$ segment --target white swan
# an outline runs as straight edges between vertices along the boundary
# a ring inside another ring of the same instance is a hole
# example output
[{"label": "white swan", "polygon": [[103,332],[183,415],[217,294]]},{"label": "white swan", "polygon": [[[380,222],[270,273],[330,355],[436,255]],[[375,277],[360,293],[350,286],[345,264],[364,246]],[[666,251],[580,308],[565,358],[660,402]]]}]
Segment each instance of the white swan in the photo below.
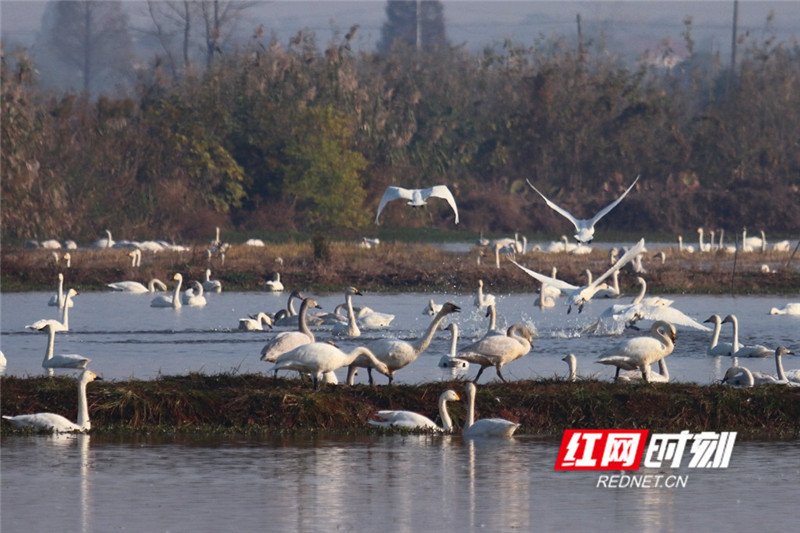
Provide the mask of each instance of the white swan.
[{"label": "white swan", "polygon": [[190,294],[184,293],[181,295],[183,304],[190,307],[203,307],[207,305],[207,300],[204,294],[203,285],[196,281],[192,281],[193,292]]},{"label": "white swan", "polygon": [[757,248],[760,249],[766,245],[766,241],[763,230],[760,232],[763,237],[747,237],[747,229],[743,227],[742,236],[742,247],[743,251],[753,251]]},{"label": "white swan", "polygon": [[115,242],[112,237],[111,230],[105,229],[106,238],[102,238],[95,241],[93,245],[94,248],[103,249],[107,248],[111,248],[114,246]]},{"label": "white swan", "polygon": [[575,244],[569,243],[567,235],[562,235],[559,241],[554,241],[548,244],[544,249],[545,252],[550,253],[567,253],[572,251],[578,246]]},{"label": "white swan", "polygon": [[466,383],[467,405],[467,415],[463,432],[464,437],[472,438],[479,437],[511,437],[520,425],[505,419],[499,418],[491,418],[475,420],[475,405],[476,387],[473,382]]},{"label": "white swan", "polygon": [[271,370],[276,372],[280,370],[293,370],[311,374],[315,391],[318,387],[319,380],[323,378],[323,374],[334,371],[339,368],[350,365],[358,358],[364,358],[368,360],[370,365],[383,374],[390,375],[390,371],[387,365],[381,361],[366,347],[360,346],[347,353],[328,343],[315,342],[303,345],[279,356]]},{"label": "white swan", "polygon": [[308,307],[321,308],[321,307],[314,298],[305,298],[301,304],[298,319],[298,330],[294,331],[288,331],[279,333],[265,344],[261,351],[261,355],[260,360],[267,362],[275,362],[278,356],[291,350],[299,346],[315,342],[315,337],[312,331],[308,327],[306,319]]},{"label": "white swan", "polygon": [[678,249],[679,253],[693,253],[696,251],[695,250],[694,246],[690,245],[684,245],[682,235],[678,235],[677,240],[678,238]]},{"label": "white swan", "polygon": [[719,229],[718,249],[726,253],[736,253],[736,247],[731,245],[724,245],[724,229]]},{"label": "white swan", "polygon": [[114,291],[131,293],[135,294],[154,293],[158,291],[167,291],[167,286],[162,281],[156,278],[154,278],[149,281],[147,287],[138,281],[126,281],[114,282],[106,285]]},{"label": "white swan", "polygon": [[[394,338],[384,338],[371,342],[368,346],[377,358],[388,366],[389,371],[387,375],[391,384],[396,371],[403,368],[418,358],[429,346],[435,332],[438,328],[441,321],[448,315],[455,312],[460,312],[461,308],[451,302],[446,302],[439,313],[437,313],[422,336],[413,342],[409,342]],[[348,368],[347,383],[352,385],[356,367],[367,368],[369,383],[373,383],[371,372],[372,362],[365,358],[357,358]]]},{"label": "white swan", "polygon": [[617,298],[621,296],[621,293],[619,285],[619,271],[615,270],[612,274],[612,285],[607,285],[597,291],[594,297],[599,298]]},{"label": "white swan", "polygon": [[280,272],[274,272],[269,280],[265,282],[265,290],[275,292],[279,292],[284,290],[284,286],[280,279]]},{"label": "white swan", "polygon": [[[666,357],[658,360],[659,372],[653,372],[651,369],[649,380],[652,383],[665,383],[669,382],[669,374],[666,362]],[[638,371],[626,371],[620,373],[616,380],[619,382],[641,382],[643,379],[642,373]]]},{"label": "white swan", "polygon": [[422,314],[432,316],[439,312],[442,308],[442,304],[436,304],[432,298],[431,298],[428,303],[423,310]]},{"label": "white swan", "polygon": [[484,284],[483,280],[479,278],[478,283],[478,287],[474,302],[475,306],[479,308],[479,309],[487,306],[490,304],[495,304],[496,300],[495,296],[491,294],[484,294],[483,288]]},{"label": "white swan", "polygon": [[374,426],[389,428],[397,428],[411,430],[430,430],[448,433],[453,429],[452,420],[446,407],[447,401],[457,401],[461,398],[452,390],[447,390],[440,395],[438,404],[440,416],[442,420],[442,427],[440,427],[429,418],[425,416],[412,411],[402,410],[380,410],[375,415],[383,420],[368,420],[368,423]]},{"label": "white swan", "polygon": [[800,316],[800,303],[788,303],[783,306],[779,308],[775,307],[771,308],[769,312],[770,315],[787,315]]},{"label": "white swan", "polygon": [[89,419],[88,404],[86,394],[86,387],[89,382],[96,380],[103,380],[93,372],[87,369],[80,374],[78,382],[78,410],[77,423],[72,422],[63,416],[52,413],[41,413],[25,415],[9,416],[3,415],[2,418],[7,420],[14,426],[20,428],[29,427],[39,431],[47,431],[59,433],[74,432],[85,432],[91,430],[91,424]]},{"label": "white swan", "polygon": [[469,362],[457,358],[457,346],[459,331],[457,323],[451,323],[444,329],[451,332],[451,344],[449,353],[442,355],[439,361],[438,366],[443,369],[449,369],[454,372],[457,371],[463,371],[469,368]]},{"label": "white swan", "polygon": [[708,244],[704,242],[704,230],[701,226],[697,230],[699,241],[699,252],[713,252],[713,231],[712,234],[712,242]]},{"label": "white swan", "polygon": [[794,355],[794,352],[790,351],[783,345],[777,347],[775,353],[777,376],[781,382],[793,382],[800,385],[800,369],[795,369],[787,371],[784,371],[781,359],[783,355],[791,354]]},{"label": "white swan", "polygon": [[214,280],[210,279],[211,273],[211,269],[206,269],[205,274],[204,281],[202,282],[203,288],[206,292],[213,292],[218,293],[222,292],[222,285],[220,280]]},{"label": "white swan", "polygon": [[487,305],[487,311],[485,316],[489,318],[489,322],[487,331],[484,336],[484,337],[488,336],[499,335],[501,336],[506,334],[496,328],[496,309],[494,303]]},{"label": "white swan", "polygon": [[131,268],[137,268],[141,266],[142,253],[140,249],[136,249],[129,252],[128,255],[131,259]]},{"label": "white swan", "polygon": [[375,220],[375,224],[379,224],[379,217],[386,204],[397,199],[404,199],[408,200],[408,205],[414,207],[421,207],[426,205],[428,199],[432,197],[446,200],[455,213],[455,224],[459,223],[458,211],[455,200],[451,192],[446,185],[436,185],[426,189],[406,189],[401,187],[393,186],[387,187],[380,201]]},{"label": "white swan", "polygon": [[[56,306],[60,309],[63,309],[66,300],[64,290],[63,288],[64,284],[64,278],[63,273],[59,273],[57,277],[58,281],[57,292],[52,296],[48,302],[48,306]],[[72,301],[68,305],[72,306],[74,305]]]},{"label": "white swan", "polygon": [[762,345],[740,345],[738,338],[738,320],[736,316],[732,314],[728,314],[722,321],[722,323],[733,323],[733,330],[732,357],[734,357],[734,366],[737,366],[736,359],[740,357],[747,358],[757,357],[762,358],[771,355],[774,351]]},{"label": "white swan", "polygon": [[512,260],[513,263],[522,270],[542,283],[548,283],[565,292],[569,295],[567,299],[568,309],[569,314],[573,305],[578,306],[580,312],[585,304],[592,299],[601,286],[605,279],[617,271],[644,250],[644,239],[641,239],[638,243],[617,260],[617,262],[603,274],[585,286],[579,287],[560,280],[549,277],[526,268]]},{"label": "white swan", "polygon": [[183,279],[182,275],[179,273],[175,273],[172,280],[178,281],[177,282],[172,295],[159,295],[152,299],[150,305],[151,307],[180,309],[182,307],[181,292],[180,292]]},{"label": "white swan", "polygon": [[481,366],[473,382],[477,382],[484,369],[490,366],[494,366],[498,377],[506,383],[501,371],[503,366],[529,353],[532,347],[533,334],[529,328],[520,324],[515,324],[508,328],[506,335],[497,335],[487,336],[472,344],[459,350],[457,357],[466,361]]},{"label": "white swan", "polygon": [[597,222],[619,204],[636,184],[640,176],[637,176],[629,188],[618,198],[599,212],[591,219],[579,219],[563,208],[552,202],[533,186],[529,180],[526,180],[529,186],[543,198],[549,207],[569,220],[574,226],[576,230],[575,239],[581,243],[589,243],[594,239],[595,226]]},{"label": "white swan", "polygon": [[595,362],[599,363],[617,366],[615,381],[618,377],[621,369],[628,370],[638,369],[642,374],[643,379],[646,383],[651,381],[650,365],[672,353],[676,336],[676,331],[673,325],[668,322],[659,320],[652,325],[648,335],[626,339],[603,353],[601,358]]},{"label": "white swan", "polygon": [[[274,314],[273,321],[273,325],[279,327],[287,327],[285,326],[296,327],[298,324],[298,319],[297,312],[294,307],[294,300],[298,299],[302,301],[304,297],[301,292],[297,290],[293,290],[290,294],[288,299],[286,308],[280,309]],[[307,322],[318,326],[321,321],[317,319],[313,320],[314,321],[308,319],[312,317],[307,317]]]},{"label": "white swan", "polygon": [[60,322],[53,320],[47,320],[45,321],[39,321],[33,325],[26,326],[27,328],[46,332],[48,336],[47,346],[42,364],[42,367],[47,370],[48,375],[52,376],[54,374],[53,369],[57,368],[64,369],[85,369],[91,359],[77,354],[62,354],[54,355],[54,345],[56,332],[60,331],[64,331],[63,326]]},{"label": "white swan", "polygon": [[569,372],[568,381],[574,382],[578,380],[577,371],[577,361],[575,355],[571,353],[569,353],[561,360],[566,362],[568,366]]},{"label": "white swan", "polygon": [[39,330],[43,329],[48,323],[53,324],[57,331],[69,331],[69,309],[73,306],[71,305],[72,298],[79,293],[74,289],[69,289],[65,297],[65,304],[61,311],[61,321],[50,319],[41,319],[30,325],[25,325],[26,328]]},{"label": "white swan", "polygon": [[239,319],[238,328],[239,330],[250,331],[263,331],[265,324],[270,329],[272,329],[272,320],[265,312],[259,312],[255,317],[241,318]]},{"label": "white swan", "polygon": [[746,368],[736,365],[727,369],[721,383],[736,387],[749,388],[758,385],[772,384],[777,382],[775,377],[758,372],[754,372]]},{"label": "white swan", "polygon": [[715,324],[709,348],[707,350],[707,355],[716,356],[730,356],[733,350],[732,347],[733,347],[732,343],[719,343],[719,337],[721,329],[721,318],[718,314],[713,314],[703,322]]},{"label": "white swan", "polygon": [[359,337],[361,334],[354,311],[352,303],[352,296],[357,295],[361,296],[362,294],[357,288],[350,286],[345,291],[345,300],[347,311],[348,320],[347,323],[337,323],[333,325],[332,332],[333,334],[338,336]]}]

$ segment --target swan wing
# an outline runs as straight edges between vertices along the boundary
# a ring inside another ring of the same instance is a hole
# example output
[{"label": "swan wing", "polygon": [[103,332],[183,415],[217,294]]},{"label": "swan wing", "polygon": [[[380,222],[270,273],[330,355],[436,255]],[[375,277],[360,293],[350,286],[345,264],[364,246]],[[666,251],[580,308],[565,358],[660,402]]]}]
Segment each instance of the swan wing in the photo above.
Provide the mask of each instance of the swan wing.
[{"label": "swan wing", "polygon": [[601,283],[616,271],[620,270],[623,266],[643,251],[645,242],[642,237],[639,242],[618,259],[616,263],[604,273],[596,279],[590,284],[578,291],[575,291],[569,298],[567,302],[569,306],[576,305],[581,306],[590,300],[599,289]]},{"label": "swan wing", "polygon": [[559,289],[563,291],[574,291],[580,288],[562,280],[556,279],[534,271],[522,266],[514,260],[510,260],[511,262],[533,278],[542,283]]},{"label": "swan wing", "polygon": [[459,217],[457,207],[454,196],[446,185],[437,185],[430,188],[423,190],[422,193],[423,198],[434,197],[446,200],[454,212],[455,214],[455,223],[459,224]]},{"label": "swan wing", "polygon": [[304,333],[297,331],[292,331],[288,332],[281,332],[268,342],[261,350],[261,361],[274,362],[279,356],[292,350],[300,346],[311,343],[311,339]]},{"label": "swan wing", "polygon": [[41,431],[60,432],[82,431],[82,428],[60,415],[52,413],[38,413],[34,414],[11,416],[4,415],[2,418],[7,420],[14,426],[18,428],[30,427]]},{"label": "swan wing", "polygon": [[526,179],[527,184],[542,197],[550,208],[557,212],[570,221],[575,227],[576,231],[580,231],[581,229],[580,225],[582,221],[578,219],[569,212],[563,208],[559,206],[550,200],[537,189],[533,185],[530,181]]},{"label": "swan wing", "polygon": [[665,320],[675,325],[689,327],[703,331],[711,331],[711,329],[696,321],[676,308],[665,306],[656,305],[654,306],[644,306],[638,311],[643,319],[648,320]]},{"label": "swan wing", "polygon": [[379,224],[379,217],[386,204],[397,199],[404,199],[411,200],[413,196],[413,192],[411,190],[395,186],[389,186],[385,191],[380,201],[376,216],[375,223]]},{"label": "swan wing", "polygon": [[60,354],[54,356],[43,363],[43,368],[86,368],[87,364],[92,360],[83,356],[76,354]]},{"label": "swan wing", "polygon": [[145,293],[149,292],[149,289],[141,283],[134,281],[121,281],[107,284],[108,287],[115,291],[123,292],[140,293]]},{"label": "swan wing", "polygon": [[64,327],[63,323],[53,319],[40,319],[32,324],[24,326],[27,328],[39,331],[43,330],[49,326],[53,328],[53,330],[57,332],[62,331],[67,331],[67,328]]},{"label": "swan wing", "polygon": [[369,424],[385,427],[392,427],[408,429],[429,429],[441,431],[441,428],[436,425],[432,420],[425,416],[412,411],[396,410],[381,410],[376,413],[377,417],[384,420],[369,420]]},{"label": "swan wing", "polygon": [[640,176],[640,174],[629,187],[621,196],[597,213],[593,218],[588,221],[590,226],[594,226],[600,219],[610,212],[613,208],[617,206],[637,183]]}]

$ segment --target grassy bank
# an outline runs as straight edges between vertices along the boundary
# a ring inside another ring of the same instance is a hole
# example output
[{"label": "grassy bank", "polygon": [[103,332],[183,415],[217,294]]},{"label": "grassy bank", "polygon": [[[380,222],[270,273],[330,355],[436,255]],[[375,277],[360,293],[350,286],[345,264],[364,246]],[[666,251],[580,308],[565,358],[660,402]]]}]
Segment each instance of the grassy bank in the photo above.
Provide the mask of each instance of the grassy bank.
[{"label": "grassy bank", "polygon": [[[435,383],[416,385],[329,387],[314,393],[308,383],[259,375],[193,375],[171,376],[149,381],[94,382],[87,387],[93,433],[192,433],[259,434],[310,432],[362,433],[375,431],[366,422],[378,409],[408,409],[438,419],[437,400],[440,393],[450,387],[462,394],[464,382]],[[703,386],[684,384],[623,385],[596,381],[569,382],[549,380],[480,385],[476,404],[479,418],[502,417],[521,423],[520,433],[559,437],[565,428],[639,429],[665,432],[739,431],[739,439],[800,439],[800,388],[770,386],[747,389],[735,389],[719,385]],[[68,377],[2,378],[2,414],[18,414],[53,411],[75,420],[77,407],[76,380]],[[458,401],[451,408],[457,429],[463,426],[466,408]],[[3,433],[19,432],[3,422]]]},{"label": "grassy bank", "polygon": [[[144,253],[141,268],[132,268],[126,249],[71,251],[71,268],[54,261],[51,251],[2,247],[0,259],[0,287],[5,291],[54,290],[57,272],[64,272],[67,286],[80,290],[107,290],[106,283],[123,280],[148,281],[154,277],[170,283],[174,272],[182,272],[184,280],[203,279],[206,268],[211,268],[213,278],[221,280],[225,290],[260,291],[271,273],[278,271],[285,286],[310,291],[340,290],[350,284],[367,291],[473,292],[480,278],[495,292],[535,291],[539,284],[502,256],[500,268],[496,268],[494,254],[485,252],[478,265],[479,248],[467,253],[445,252],[429,244],[383,243],[373,249],[363,249],[354,243],[320,241],[315,244],[308,242],[271,244],[264,247],[233,245],[223,259],[216,255],[209,260],[204,245],[185,252]],[[800,259],[789,252],[745,253],[680,253],[674,248],[665,248],[665,263],[651,256],[656,250],[652,247],[644,262],[649,290],[654,293],[739,294],[782,294],[800,292]],[[560,279],[577,284],[584,284],[584,270],[589,269],[597,275],[609,267],[607,252],[597,250],[588,255],[532,252],[516,259],[527,267],[548,274],[556,266]],[[620,281],[623,289],[636,290],[635,273],[623,271]],[[771,272],[763,272],[765,264]]]}]

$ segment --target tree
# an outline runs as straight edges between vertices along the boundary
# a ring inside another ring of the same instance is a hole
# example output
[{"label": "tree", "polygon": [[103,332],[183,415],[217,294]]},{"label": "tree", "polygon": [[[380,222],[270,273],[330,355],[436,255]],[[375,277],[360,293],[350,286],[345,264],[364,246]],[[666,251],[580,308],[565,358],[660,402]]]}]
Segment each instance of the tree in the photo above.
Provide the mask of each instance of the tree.
[{"label": "tree", "polygon": [[120,1],[95,2],[89,1],[61,1],[55,3],[51,11],[43,16],[50,25],[43,25],[46,37],[46,45],[56,59],[70,69],[76,69],[81,75],[81,89],[87,92],[97,93],[111,86],[120,79],[130,76],[132,69],[132,42],[128,29],[128,19]]},{"label": "tree", "polygon": [[437,0],[391,0],[387,2],[386,11],[387,19],[381,30],[381,39],[378,45],[378,51],[383,54],[387,53],[397,44],[403,44],[430,52],[447,46],[442,4]]}]

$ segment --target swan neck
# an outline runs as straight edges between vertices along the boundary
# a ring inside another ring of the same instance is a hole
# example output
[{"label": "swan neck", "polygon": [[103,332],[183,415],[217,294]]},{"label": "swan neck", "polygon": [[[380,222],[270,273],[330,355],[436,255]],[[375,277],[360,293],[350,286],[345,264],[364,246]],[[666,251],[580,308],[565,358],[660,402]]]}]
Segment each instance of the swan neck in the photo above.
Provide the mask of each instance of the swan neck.
[{"label": "swan neck", "polygon": [[450,352],[450,357],[455,357],[457,353],[458,330],[456,325],[452,324],[453,327],[452,332]]},{"label": "swan neck", "polygon": [[434,318],[422,336],[413,343],[412,346],[416,355],[419,356],[429,345],[434,335],[440,324],[448,313],[444,312],[444,307]]},{"label": "swan neck", "polygon": [[292,293],[289,297],[287,305],[287,309],[289,314],[289,316],[295,316],[297,313],[294,307],[294,301],[295,295]]},{"label": "swan neck", "polygon": [[489,306],[490,310],[490,314],[489,331],[490,332],[496,328],[496,310],[494,305],[490,305],[492,306]]},{"label": "swan neck", "polygon": [[572,381],[576,381],[577,379],[577,364],[575,359],[574,358],[570,358],[569,360],[568,358],[568,364],[570,373],[569,380]]},{"label": "swan neck", "polygon": [[177,309],[181,307],[182,305],[180,292],[182,283],[182,278],[178,278],[173,294],[173,308]]},{"label": "swan neck", "polygon": [[443,432],[450,432],[452,429],[452,420],[449,414],[447,407],[447,401],[444,395],[441,395],[439,402],[439,410],[442,421],[443,427]]},{"label": "swan neck", "polygon": [[298,319],[298,327],[300,332],[305,334],[310,338],[312,343],[315,342],[315,337],[309,328],[307,324],[307,317],[306,317],[308,305],[307,300],[304,300],[300,308],[300,313]]},{"label": "swan neck", "polygon": [[58,286],[57,301],[60,310],[64,308],[65,302],[65,298],[63,290],[64,279],[63,276],[59,276]]},{"label": "swan neck", "polygon": [[71,296],[68,294],[64,301],[64,305],[62,309],[61,317],[61,321],[65,329],[68,330],[69,328],[69,305],[71,301]]},{"label": "swan neck", "polygon": [[347,366],[352,364],[359,356],[364,356],[369,359],[372,364],[376,366],[382,364],[380,360],[378,360],[374,353],[364,346],[361,346],[356,348],[345,357],[345,364],[342,366]]},{"label": "swan neck", "polygon": [[82,377],[79,382],[78,391],[78,407],[77,424],[83,431],[89,430],[91,426],[89,418],[87,397],[86,393],[87,381]]},{"label": "swan neck", "polygon": [[732,352],[734,353],[738,352],[740,348],[738,340],[738,320],[735,316],[731,315],[731,320],[733,327],[733,339]]},{"label": "swan neck", "polygon": [[467,390],[468,399],[467,404],[467,412],[464,430],[468,429],[474,424],[475,410],[475,387],[468,387]]},{"label": "swan neck", "polygon": [[778,379],[782,381],[787,381],[786,375],[782,365],[781,356],[776,353],[775,357],[776,361],[776,370]]},{"label": "swan neck", "polygon": [[640,283],[641,287],[640,286],[640,291],[632,303],[635,305],[641,303],[646,293],[646,283],[643,279]]},{"label": "swan neck", "polygon": [[717,346],[719,340],[719,336],[721,331],[721,323],[718,319],[714,321],[714,330],[712,336],[710,348],[713,348]]},{"label": "swan neck", "polygon": [[54,343],[56,331],[52,327],[48,327],[48,343],[43,362],[44,363],[53,358],[54,352]]}]

